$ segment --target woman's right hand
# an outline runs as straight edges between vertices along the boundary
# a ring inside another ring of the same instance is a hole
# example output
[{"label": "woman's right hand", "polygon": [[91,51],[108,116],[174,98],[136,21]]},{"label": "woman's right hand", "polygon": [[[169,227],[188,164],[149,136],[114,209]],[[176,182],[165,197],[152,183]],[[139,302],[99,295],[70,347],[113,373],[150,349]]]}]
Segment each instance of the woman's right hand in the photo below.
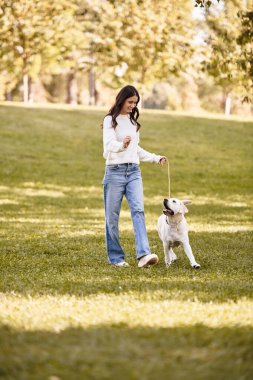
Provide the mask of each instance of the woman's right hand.
[{"label": "woman's right hand", "polygon": [[123,144],[124,148],[127,148],[131,141],[131,136],[126,136],[123,140]]}]

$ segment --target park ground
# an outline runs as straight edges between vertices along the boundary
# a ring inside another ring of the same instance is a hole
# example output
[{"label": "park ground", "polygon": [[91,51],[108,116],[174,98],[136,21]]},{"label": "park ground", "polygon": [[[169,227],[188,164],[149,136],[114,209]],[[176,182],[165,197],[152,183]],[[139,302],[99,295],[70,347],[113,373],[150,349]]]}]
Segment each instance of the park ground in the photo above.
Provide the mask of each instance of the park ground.
[{"label": "park ground", "polygon": [[157,266],[146,269],[137,269],[133,231],[128,204],[124,199],[120,219],[120,236],[130,268],[116,268],[108,265],[105,251],[102,182],[105,164],[102,155],[102,131],[100,127],[105,111],[66,107],[7,106],[2,104],[0,108],[0,232],[1,267],[0,288],[0,378],[6,380],[159,380],[176,379],[198,380],[221,379],[240,380],[253,379],[253,370],[252,213],[252,159],[253,121],[219,116],[214,117],[143,111],[139,120],[142,124],[140,145],[146,150],[167,156],[170,160],[172,197],[192,199],[187,218],[191,245],[196,258],[203,267],[198,271],[193,270],[181,248],[177,249],[179,260],[169,269],[164,266],[162,244],[158,237],[156,226],[157,220],[162,211],[162,199],[168,195],[167,168],[155,164],[141,163],[144,188],[146,221],[151,250],[159,255],[160,260]]}]

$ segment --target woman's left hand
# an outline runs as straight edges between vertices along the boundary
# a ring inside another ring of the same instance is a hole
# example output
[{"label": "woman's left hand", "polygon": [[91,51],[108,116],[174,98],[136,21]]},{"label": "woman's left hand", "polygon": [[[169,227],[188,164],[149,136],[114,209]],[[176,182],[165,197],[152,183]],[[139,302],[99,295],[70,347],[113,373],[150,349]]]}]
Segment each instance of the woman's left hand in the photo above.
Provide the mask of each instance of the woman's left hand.
[{"label": "woman's left hand", "polygon": [[163,166],[163,165],[167,163],[168,159],[164,156],[162,157],[161,158],[159,162],[159,164]]}]

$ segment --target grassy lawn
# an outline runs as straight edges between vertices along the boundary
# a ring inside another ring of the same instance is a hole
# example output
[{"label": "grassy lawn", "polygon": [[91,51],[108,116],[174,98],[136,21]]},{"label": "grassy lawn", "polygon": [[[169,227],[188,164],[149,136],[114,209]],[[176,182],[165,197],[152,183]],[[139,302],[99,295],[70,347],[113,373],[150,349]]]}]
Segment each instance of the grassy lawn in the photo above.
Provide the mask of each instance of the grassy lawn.
[{"label": "grassy lawn", "polygon": [[130,268],[115,268],[108,265],[105,251],[102,182],[105,164],[102,155],[102,134],[100,126],[105,111],[5,106],[0,108],[0,238],[1,260],[0,299],[0,378],[8,380],[107,380],[228,379],[245,380],[253,377],[252,225],[252,158],[253,122],[246,121],[145,112],[141,113],[141,146],[150,151],[169,157],[171,173],[171,196],[192,199],[187,218],[191,245],[197,261],[203,266],[200,271],[193,271],[181,247],[176,250],[179,260],[169,269],[164,267],[162,244],[156,229],[157,220],[162,211],[162,199],[167,196],[167,167],[146,163],[141,164],[144,186],[146,222],[152,251],[159,255],[161,261],[154,268],[137,269],[133,231],[128,204],[124,199],[120,219],[120,236]]}]

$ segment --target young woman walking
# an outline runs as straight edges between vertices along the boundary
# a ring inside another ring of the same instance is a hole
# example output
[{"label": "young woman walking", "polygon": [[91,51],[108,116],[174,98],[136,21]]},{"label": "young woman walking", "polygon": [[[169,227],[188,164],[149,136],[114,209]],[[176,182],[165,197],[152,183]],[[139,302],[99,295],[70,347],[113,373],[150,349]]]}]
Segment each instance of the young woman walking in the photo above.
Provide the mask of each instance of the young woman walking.
[{"label": "young woman walking", "polygon": [[125,260],[125,255],[119,241],[119,236],[118,225],[120,210],[123,197],[125,195],[131,211],[131,216],[134,229],[138,267],[146,267],[158,263],[158,256],[151,253],[145,225],[142,179],[139,164],[142,161],[158,163],[162,165],[167,162],[166,157],[147,152],[139,146],[139,130],[141,126],[138,122],[139,112],[137,106],[140,99],[138,92],[135,87],[128,85],[121,89],[116,98],[115,104],[111,108],[109,112],[105,117],[103,123],[103,145],[104,151],[103,156],[106,160],[106,167],[103,181],[105,216],[105,232],[108,260],[110,264],[118,266],[130,266]]}]

